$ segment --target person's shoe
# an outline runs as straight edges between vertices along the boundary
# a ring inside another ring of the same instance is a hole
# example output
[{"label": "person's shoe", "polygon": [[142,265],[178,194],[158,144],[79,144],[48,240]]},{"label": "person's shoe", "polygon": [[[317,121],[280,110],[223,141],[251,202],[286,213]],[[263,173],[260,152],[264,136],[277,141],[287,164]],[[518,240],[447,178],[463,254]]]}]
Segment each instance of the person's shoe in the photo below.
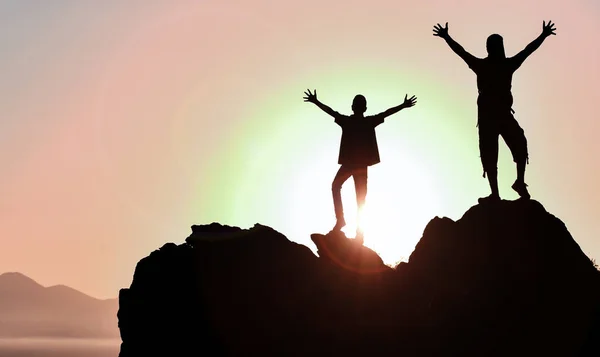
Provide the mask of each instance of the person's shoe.
[{"label": "person's shoe", "polygon": [[335,225],[332,230],[333,231],[337,231],[337,232],[341,231],[341,230],[346,224],[345,219],[343,218],[337,220]]},{"label": "person's shoe", "polygon": [[515,181],[515,183],[511,186],[513,190],[517,192],[519,195],[521,199],[523,199],[527,200],[531,197],[527,189],[527,184],[523,182],[519,182]]},{"label": "person's shoe", "polygon": [[501,199],[499,195],[497,195],[491,194],[490,196],[484,197],[478,199],[479,204],[482,204],[490,202],[499,202]]}]

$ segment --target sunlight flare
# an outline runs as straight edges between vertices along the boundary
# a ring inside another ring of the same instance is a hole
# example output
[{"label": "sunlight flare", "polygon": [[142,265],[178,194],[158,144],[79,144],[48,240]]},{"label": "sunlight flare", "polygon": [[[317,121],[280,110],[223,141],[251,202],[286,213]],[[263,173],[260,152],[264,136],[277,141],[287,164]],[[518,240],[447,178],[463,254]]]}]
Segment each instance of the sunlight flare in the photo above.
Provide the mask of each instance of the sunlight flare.
[{"label": "sunlight flare", "polygon": [[[342,193],[345,205],[347,225],[343,230],[348,237],[355,237],[357,229],[364,232],[364,245],[372,249],[380,255],[386,264],[393,265],[400,261],[407,261],[416,244],[421,237],[424,229],[431,218],[431,212],[439,212],[440,204],[436,189],[420,166],[405,155],[392,160],[391,165],[370,168],[369,177],[369,189],[365,206],[357,211],[351,180],[348,184],[348,188]],[[402,171],[411,173],[402,175],[394,167],[402,168]]]}]

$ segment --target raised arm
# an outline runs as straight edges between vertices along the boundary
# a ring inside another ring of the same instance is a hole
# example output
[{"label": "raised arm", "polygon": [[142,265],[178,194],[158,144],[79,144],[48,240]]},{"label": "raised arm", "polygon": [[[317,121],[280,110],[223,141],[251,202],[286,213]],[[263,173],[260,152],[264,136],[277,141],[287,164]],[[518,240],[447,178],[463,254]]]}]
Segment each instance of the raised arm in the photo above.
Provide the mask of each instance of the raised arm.
[{"label": "raised arm", "polygon": [[317,93],[315,88],[314,93],[312,93],[309,88],[308,90],[304,92],[305,96],[303,98],[305,102],[309,102],[313,103],[319,107],[322,110],[333,117],[337,117],[338,113],[328,106],[320,102],[317,98]]},{"label": "raised arm", "polygon": [[524,61],[527,58],[536,50],[537,50],[547,37],[551,35],[556,35],[555,31],[556,31],[555,25],[550,20],[547,25],[545,21],[543,23],[543,29],[541,34],[534,40],[523,49],[523,50],[513,57],[516,67],[519,67]]},{"label": "raised arm", "polygon": [[401,104],[397,106],[391,108],[377,115],[377,117],[379,117],[382,119],[394,114],[405,108],[413,107],[416,103],[416,98],[414,95],[410,98],[408,98],[405,94],[404,102]]},{"label": "raised arm", "polygon": [[432,35],[443,38],[452,50],[460,57],[470,66],[471,68],[478,58],[469,53],[459,44],[455,40],[451,38],[448,32],[448,24],[447,21],[444,28],[439,23],[434,26],[433,30],[434,34]]}]

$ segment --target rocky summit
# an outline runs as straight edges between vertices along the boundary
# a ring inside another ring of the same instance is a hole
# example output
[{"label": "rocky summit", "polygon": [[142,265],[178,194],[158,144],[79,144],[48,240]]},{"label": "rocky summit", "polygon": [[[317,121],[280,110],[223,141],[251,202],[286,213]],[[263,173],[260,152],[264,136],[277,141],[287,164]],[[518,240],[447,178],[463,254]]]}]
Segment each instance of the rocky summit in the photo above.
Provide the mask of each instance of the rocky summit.
[{"label": "rocky summit", "polygon": [[526,201],[504,201],[473,206],[457,221],[437,217],[430,221],[408,262],[392,268],[385,265],[376,253],[339,233],[315,234],[311,236],[318,250],[318,256],[305,246],[292,242],[274,229],[258,224],[249,229],[213,224],[192,226],[192,234],[181,244],[168,243],[137,263],[131,287],[120,290],[118,319],[122,340],[120,357],[157,355],[170,356],[371,356],[381,355],[428,356],[600,356],[600,274],[559,219],[547,212],[538,201]]}]

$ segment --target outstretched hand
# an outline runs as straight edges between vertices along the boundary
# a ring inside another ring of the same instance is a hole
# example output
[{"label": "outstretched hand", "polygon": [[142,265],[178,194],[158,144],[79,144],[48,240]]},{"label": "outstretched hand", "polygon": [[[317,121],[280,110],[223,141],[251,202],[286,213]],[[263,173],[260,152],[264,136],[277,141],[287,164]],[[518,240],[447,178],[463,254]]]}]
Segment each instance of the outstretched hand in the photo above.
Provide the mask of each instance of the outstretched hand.
[{"label": "outstretched hand", "polygon": [[555,35],[556,35],[555,30],[556,32],[555,24],[550,20],[547,25],[545,21],[543,23],[543,30],[542,34],[546,36]]},{"label": "outstretched hand", "polygon": [[448,35],[448,22],[446,22],[445,27],[442,27],[439,23],[434,26],[433,30],[434,34],[432,35],[437,36],[442,38],[446,38]]},{"label": "outstretched hand", "polygon": [[404,108],[408,108],[414,106],[416,103],[416,98],[414,95],[410,98],[407,97],[407,95],[405,95],[404,101],[402,105]]},{"label": "outstretched hand", "polygon": [[305,96],[304,98],[303,96],[304,102],[308,102],[315,103],[317,102],[317,93],[315,88],[314,93],[311,92],[309,88],[308,90],[304,92]]}]

